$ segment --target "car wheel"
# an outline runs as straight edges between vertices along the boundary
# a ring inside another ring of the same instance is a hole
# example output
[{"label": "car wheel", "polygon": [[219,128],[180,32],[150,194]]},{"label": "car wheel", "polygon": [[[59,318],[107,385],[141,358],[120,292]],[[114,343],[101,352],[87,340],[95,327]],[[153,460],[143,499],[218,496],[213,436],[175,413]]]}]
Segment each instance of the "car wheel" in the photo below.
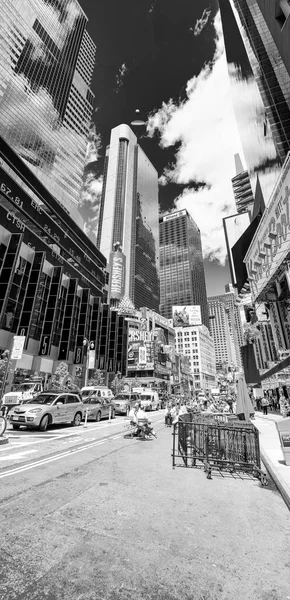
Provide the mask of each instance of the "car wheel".
[{"label": "car wheel", "polygon": [[95,417],[96,422],[100,422],[101,418],[102,414],[101,416],[101,411],[98,411],[96,415],[96,419]]},{"label": "car wheel", "polygon": [[115,417],[115,410],[112,410],[111,417],[113,420]]},{"label": "car wheel", "polygon": [[47,430],[49,422],[49,418],[48,415],[45,415],[42,419],[39,426],[39,430],[43,432]]},{"label": "car wheel", "polygon": [[77,412],[75,415],[75,416],[72,423],[73,426],[80,426],[82,418],[82,417],[81,413]]},{"label": "car wheel", "polygon": [[17,425],[13,424],[13,429],[15,430],[19,430],[20,429],[20,425]]}]

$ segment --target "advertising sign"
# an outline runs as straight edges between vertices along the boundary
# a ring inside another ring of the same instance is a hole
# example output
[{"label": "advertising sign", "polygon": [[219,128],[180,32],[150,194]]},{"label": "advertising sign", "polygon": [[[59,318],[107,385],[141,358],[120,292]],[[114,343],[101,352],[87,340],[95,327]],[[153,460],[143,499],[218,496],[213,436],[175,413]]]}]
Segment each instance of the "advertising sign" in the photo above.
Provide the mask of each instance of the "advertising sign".
[{"label": "advertising sign", "polygon": [[191,305],[187,306],[172,306],[173,323],[173,327],[177,327],[196,326],[202,324],[201,317],[201,310],[199,305]]},{"label": "advertising sign", "polygon": [[237,284],[237,279],[235,271],[234,261],[232,253],[232,249],[235,244],[246,230],[250,224],[250,212],[244,212],[246,213],[237,214],[227,217],[223,219],[223,223],[226,241],[228,255],[233,286]]},{"label": "advertising sign", "polygon": [[94,369],[95,367],[95,350],[89,350],[88,363],[88,369]]},{"label": "advertising sign", "polygon": [[18,360],[22,358],[23,350],[25,342],[25,336],[14,336],[13,343],[13,345],[11,353],[11,359],[14,360]]},{"label": "advertising sign", "polygon": [[170,214],[163,217],[163,220],[164,222],[172,220],[181,216],[183,216],[187,214],[187,211],[184,209]]},{"label": "advertising sign", "polygon": [[110,298],[115,299],[119,299],[124,296],[125,280],[125,255],[119,250],[110,253],[109,265],[110,277],[109,287],[110,293]]},{"label": "advertising sign", "polygon": [[140,341],[134,342],[129,342],[128,347],[128,371],[137,370],[154,370],[154,346],[153,342],[147,341],[148,342]]},{"label": "advertising sign", "polygon": [[250,247],[245,257],[245,261],[249,278],[253,300],[256,300],[265,289],[270,280],[275,274],[289,253],[290,241],[290,154],[288,154],[268,205],[263,215]]}]

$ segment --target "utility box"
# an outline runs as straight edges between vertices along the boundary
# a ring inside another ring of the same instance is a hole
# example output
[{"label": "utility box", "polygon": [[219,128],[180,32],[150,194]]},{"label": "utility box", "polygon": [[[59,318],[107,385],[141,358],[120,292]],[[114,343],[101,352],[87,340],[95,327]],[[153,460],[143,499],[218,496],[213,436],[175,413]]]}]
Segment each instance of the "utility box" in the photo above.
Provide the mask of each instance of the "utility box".
[{"label": "utility box", "polygon": [[285,462],[287,466],[290,466],[290,417],[289,417],[275,423],[278,431],[282,450],[284,455]]}]

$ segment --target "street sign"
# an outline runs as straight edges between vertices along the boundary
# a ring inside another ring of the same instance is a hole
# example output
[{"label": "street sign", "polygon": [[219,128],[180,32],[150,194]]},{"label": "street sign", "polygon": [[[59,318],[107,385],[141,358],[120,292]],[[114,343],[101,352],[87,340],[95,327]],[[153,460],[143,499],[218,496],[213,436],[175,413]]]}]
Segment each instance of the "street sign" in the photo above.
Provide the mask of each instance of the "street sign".
[{"label": "street sign", "polygon": [[25,336],[14,336],[13,343],[13,345],[11,353],[11,359],[13,360],[17,360],[21,359],[25,342]]}]

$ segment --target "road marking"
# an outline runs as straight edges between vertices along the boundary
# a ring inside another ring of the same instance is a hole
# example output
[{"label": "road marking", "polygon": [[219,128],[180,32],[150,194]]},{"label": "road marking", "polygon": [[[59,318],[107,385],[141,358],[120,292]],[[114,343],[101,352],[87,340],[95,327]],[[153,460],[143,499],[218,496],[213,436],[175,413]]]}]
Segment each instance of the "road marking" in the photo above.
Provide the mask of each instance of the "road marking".
[{"label": "road marking", "polygon": [[[65,457],[71,456],[72,454],[76,454],[83,451],[100,445],[113,439],[119,439],[125,435],[123,431],[117,436],[109,436],[102,440],[95,441],[88,445],[84,446],[80,448],[74,448],[56,456],[51,457],[47,457],[34,462],[27,465],[21,465],[3,473],[0,473],[0,479],[30,470],[39,466],[45,465]],[[163,422],[163,419],[159,419],[154,421],[155,425],[157,423]],[[10,456],[13,458],[13,455]]]},{"label": "road marking", "polygon": [[0,474],[0,479],[13,475],[41,466],[45,465],[60,459],[83,451],[84,450],[103,444],[105,440],[104,440],[93,443],[89,446],[84,447],[71,450],[53,457],[49,457],[35,462],[28,465],[20,466]]},{"label": "road marking", "polygon": [[35,450],[25,450],[27,451],[20,452],[13,454],[9,454],[3,457],[0,457],[0,461],[5,461],[9,459],[20,459],[24,457],[28,454],[34,453],[37,451]]}]

